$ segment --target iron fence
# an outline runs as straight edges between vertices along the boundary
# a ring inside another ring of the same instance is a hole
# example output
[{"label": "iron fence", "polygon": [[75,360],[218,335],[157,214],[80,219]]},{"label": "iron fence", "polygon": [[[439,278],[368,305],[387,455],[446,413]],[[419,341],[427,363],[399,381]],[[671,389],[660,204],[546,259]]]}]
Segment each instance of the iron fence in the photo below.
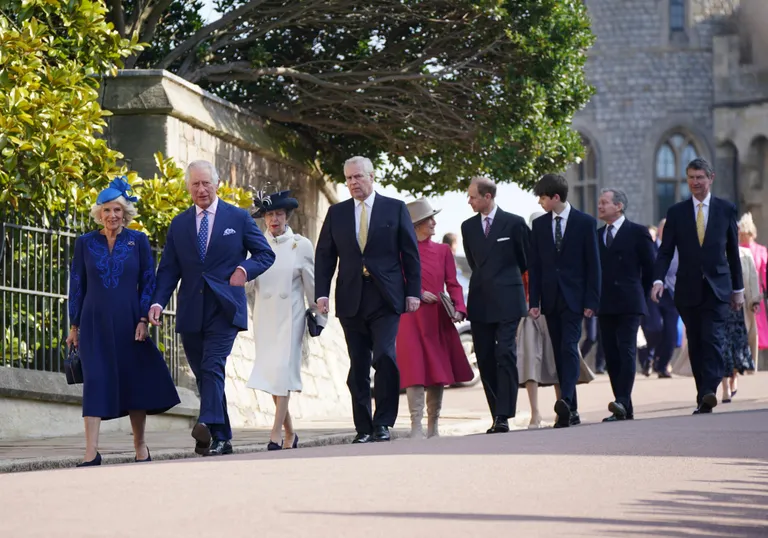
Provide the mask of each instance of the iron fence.
[{"label": "iron fence", "polygon": [[[77,236],[87,230],[82,221],[69,221],[41,226],[20,215],[0,215],[0,296],[2,303],[0,314],[0,367],[11,367],[60,373],[67,353],[65,342],[69,331],[68,299],[69,267]],[[179,335],[175,333],[176,294],[174,294],[162,318],[162,326],[151,328],[151,336],[163,354],[174,379],[178,383],[180,361],[184,359]],[[160,254],[156,249],[156,260]]]}]

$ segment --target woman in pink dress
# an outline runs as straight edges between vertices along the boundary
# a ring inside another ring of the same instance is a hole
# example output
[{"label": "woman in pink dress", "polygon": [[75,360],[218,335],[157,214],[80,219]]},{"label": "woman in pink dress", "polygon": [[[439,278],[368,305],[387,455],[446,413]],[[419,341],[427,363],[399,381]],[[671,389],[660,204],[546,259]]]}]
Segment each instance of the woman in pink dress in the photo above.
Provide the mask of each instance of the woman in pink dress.
[{"label": "woman in pink dress", "polygon": [[[766,271],[768,264],[768,249],[756,242],[757,232],[751,213],[745,213],[738,222],[740,246],[749,248],[752,254],[759,279],[760,293],[765,297],[766,289]],[[756,372],[758,363],[757,349],[768,349],[768,320],[764,303],[762,300],[755,315],[755,322],[756,330],[748,326],[750,346],[753,350],[753,360]],[[736,393],[735,385],[732,389],[732,394]]]},{"label": "woman in pink dress", "polygon": [[[426,199],[422,198],[407,205],[417,236],[421,263],[422,285],[421,306],[416,312],[402,315],[396,342],[396,354],[400,375],[401,387],[406,389],[411,421],[411,438],[418,439],[425,437],[422,426],[425,403],[425,392],[428,421],[427,437],[438,436],[438,420],[441,410],[444,387],[459,382],[471,381],[473,374],[454,322],[462,321],[467,315],[461,286],[456,279],[456,267],[452,252],[448,245],[435,243],[430,239],[435,233],[435,216],[439,211],[432,208]],[[446,288],[456,314],[452,320],[441,298]]]}]

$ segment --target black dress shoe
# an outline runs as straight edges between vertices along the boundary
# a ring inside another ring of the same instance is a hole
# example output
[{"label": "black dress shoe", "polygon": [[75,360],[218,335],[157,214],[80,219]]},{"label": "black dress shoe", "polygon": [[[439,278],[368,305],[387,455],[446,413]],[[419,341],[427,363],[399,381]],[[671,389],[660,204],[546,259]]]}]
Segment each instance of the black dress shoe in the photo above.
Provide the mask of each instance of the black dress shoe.
[{"label": "black dress shoe", "polygon": [[581,423],[580,417],[578,413],[579,412],[573,411],[570,416],[569,421],[569,425],[572,426],[580,425]]},{"label": "black dress shoe", "polygon": [[203,455],[208,456],[216,456],[232,454],[234,450],[230,441],[218,440],[213,440],[208,451]]},{"label": "black dress shoe", "polygon": [[355,437],[352,442],[354,444],[362,444],[369,443],[373,441],[373,439],[371,435],[367,433],[357,433]]},{"label": "black dress shoe", "polygon": [[570,425],[571,413],[570,408],[564,400],[561,399],[556,401],[554,408],[555,414],[556,412],[558,418],[553,427],[558,428],[568,427]]},{"label": "black dress shoe", "polygon": [[701,414],[707,414],[712,413],[712,409],[717,406],[717,396],[713,393],[708,393],[703,396],[697,408],[693,413],[694,415]]},{"label": "black dress shoe", "polygon": [[650,362],[642,366],[642,372],[645,377],[650,377],[653,368],[651,363]]},{"label": "black dress shoe", "polygon": [[612,415],[608,417],[603,419],[602,422],[610,422],[623,421],[627,419],[625,418],[620,418],[615,415]]},{"label": "black dress shoe", "polygon": [[487,430],[486,434],[505,433],[510,431],[507,417],[496,417],[493,424],[491,428]]},{"label": "black dress shoe", "polygon": [[669,372],[665,371],[661,372],[658,372],[658,377],[659,379],[668,378],[672,378],[673,376]]},{"label": "black dress shoe", "polygon": [[96,457],[92,460],[86,462],[82,462],[76,465],[76,467],[81,467],[100,466],[102,463],[102,457],[98,451]]},{"label": "black dress shoe", "polygon": [[203,423],[197,423],[193,428],[191,434],[196,441],[195,452],[200,455],[206,455],[211,446],[212,438],[210,431],[207,425]]},{"label": "black dress shoe", "polygon": [[389,428],[385,426],[375,426],[374,429],[373,442],[385,442],[390,441],[390,435]]},{"label": "black dress shoe", "polygon": [[618,420],[625,420],[627,415],[627,411],[624,405],[618,402],[612,402],[608,405],[608,409],[613,415]]}]

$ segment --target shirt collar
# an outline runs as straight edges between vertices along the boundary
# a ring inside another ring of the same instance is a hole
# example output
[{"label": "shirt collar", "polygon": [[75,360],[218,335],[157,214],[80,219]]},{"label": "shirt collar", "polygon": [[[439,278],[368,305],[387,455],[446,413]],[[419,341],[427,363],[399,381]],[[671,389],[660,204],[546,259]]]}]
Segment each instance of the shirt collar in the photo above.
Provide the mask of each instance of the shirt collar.
[{"label": "shirt collar", "polygon": [[493,222],[498,209],[498,207],[494,202],[494,207],[492,211],[487,215],[482,217],[483,222],[484,221],[491,218],[491,222]]},{"label": "shirt collar", "polygon": [[216,213],[218,202],[218,197],[215,197],[213,201],[210,206],[206,209],[204,210],[198,206],[197,205],[195,206],[196,210],[196,216],[200,216],[200,214],[204,211],[208,211],[206,212],[210,215],[215,215]]},{"label": "shirt collar", "polygon": [[[711,197],[712,195],[710,191],[702,202],[704,207],[709,207],[711,201]],[[691,197],[694,207],[694,209],[698,209],[698,205],[700,202],[695,197]]]},{"label": "shirt collar", "polygon": [[355,206],[358,207],[364,202],[368,208],[372,208],[372,207],[376,193],[373,190],[372,193],[363,201],[362,201],[355,199]]},{"label": "shirt collar", "polygon": [[562,220],[567,221],[571,210],[571,206],[569,202],[566,202],[565,207],[562,212],[558,215],[557,213],[553,211],[553,219],[558,216],[561,217]]},{"label": "shirt collar", "polygon": [[613,228],[613,230],[618,231],[618,230],[625,221],[626,219],[624,215],[621,215],[613,224],[612,222]]}]

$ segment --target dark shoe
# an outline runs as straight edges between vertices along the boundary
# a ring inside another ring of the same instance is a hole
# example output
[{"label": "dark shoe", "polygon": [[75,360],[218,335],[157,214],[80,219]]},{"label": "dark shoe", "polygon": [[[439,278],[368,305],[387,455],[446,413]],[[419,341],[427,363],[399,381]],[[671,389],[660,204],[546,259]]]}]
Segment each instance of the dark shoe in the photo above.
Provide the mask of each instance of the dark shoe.
[{"label": "dark shoe", "polygon": [[703,396],[701,402],[700,407],[705,407],[709,408],[709,412],[717,406],[718,400],[714,393],[708,393]]},{"label": "dark shoe", "polygon": [[354,444],[362,444],[369,443],[373,441],[373,439],[371,435],[367,433],[357,433],[355,437],[352,442]]},{"label": "dark shoe", "polygon": [[505,417],[496,417],[493,424],[491,428],[487,430],[486,434],[502,433],[506,433],[510,431],[509,428],[508,419]]},{"label": "dark shoe", "polygon": [[294,434],[294,440],[292,444],[292,449],[294,449],[298,448],[299,438],[297,434]]},{"label": "dark shoe", "polygon": [[205,455],[211,447],[212,437],[209,429],[207,425],[203,423],[197,423],[193,428],[191,434],[196,441],[195,452],[200,455]]},{"label": "dark shoe", "polygon": [[611,402],[608,407],[608,410],[619,420],[625,420],[627,415],[627,411],[625,407],[621,403],[617,402]]},{"label": "dark shoe", "polygon": [[148,458],[140,460],[136,458],[135,457],[135,462],[151,462],[152,460],[150,452],[148,448],[147,449]]},{"label": "dark shoe", "polygon": [[558,428],[567,427],[570,425],[571,413],[570,409],[568,405],[564,400],[560,399],[555,403],[554,410],[558,417],[558,418],[554,425],[554,428]]},{"label": "dark shoe", "polygon": [[218,440],[213,440],[208,451],[203,455],[208,456],[218,456],[232,454],[234,450],[230,441]]},{"label": "dark shoe", "polygon": [[390,441],[390,435],[389,428],[385,426],[375,426],[374,429],[373,442],[385,442]]},{"label": "dark shoe", "polygon": [[669,372],[665,371],[658,373],[658,377],[659,379],[668,378],[672,378],[673,376]]},{"label": "dark shoe", "polygon": [[737,388],[737,390],[733,390],[731,394],[732,397],[735,397],[736,393],[737,395],[738,390]]},{"label": "dark shoe", "polygon": [[605,375],[606,373],[607,372],[603,369],[598,369],[600,370],[595,370],[595,372],[594,373],[598,375]]},{"label": "dark shoe", "polygon": [[578,413],[578,412],[575,411],[570,414],[569,423],[570,426],[580,425],[581,423],[580,417]]},{"label": "dark shoe", "polygon": [[642,366],[642,372],[646,377],[650,377],[653,368],[652,364],[649,362]]},{"label": "dark shoe", "polygon": [[612,415],[608,417],[603,419],[602,422],[614,422],[627,420],[624,418],[620,418],[614,415]]},{"label": "dark shoe", "polygon": [[85,462],[82,462],[76,465],[76,467],[81,467],[100,466],[102,463],[102,457],[98,451],[96,456],[93,460]]},{"label": "dark shoe", "polygon": [[280,444],[274,442],[270,440],[268,444],[267,449],[269,451],[282,450],[283,446],[282,440]]}]

